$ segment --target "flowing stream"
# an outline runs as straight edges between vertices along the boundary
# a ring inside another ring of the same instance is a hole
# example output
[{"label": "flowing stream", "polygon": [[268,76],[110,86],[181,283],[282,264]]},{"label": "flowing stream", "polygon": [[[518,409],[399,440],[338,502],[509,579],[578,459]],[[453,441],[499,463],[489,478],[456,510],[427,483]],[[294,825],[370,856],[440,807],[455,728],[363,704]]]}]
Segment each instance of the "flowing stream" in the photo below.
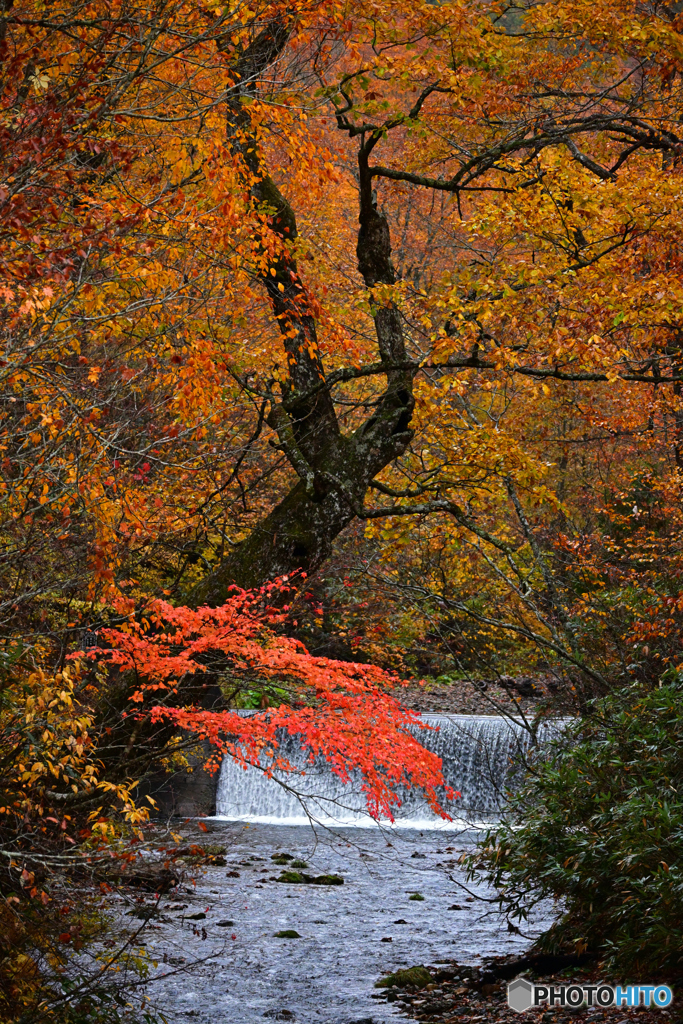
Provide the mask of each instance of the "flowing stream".
[{"label": "flowing stream", "polygon": [[[506,788],[515,784],[514,760],[528,750],[527,732],[497,717],[424,715],[427,724],[437,726],[423,742],[442,756],[446,781],[463,794],[450,809],[452,822],[437,818],[415,794],[406,793],[396,824],[390,826],[368,820],[358,783],[344,787],[323,761],[309,767],[295,739],[286,739],[286,754],[305,774],[296,775],[296,787],[305,797],[309,819],[299,797],[256,769],[245,770],[225,762],[220,775],[216,817],[203,822],[210,835],[197,834],[197,842],[220,842],[227,847],[227,865],[209,867],[194,884],[185,885],[167,902],[147,938],[148,951],[159,962],[157,983],[149,990],[173,1024],[191,1019],[197,1024],[267,1024],[268,1020],[289,1020],[297,1024],[390,1024],[400,1019],[397,1007],[375,999],[374,982],[385,972],[412,965],[454,961],[475,965],[488,955],[525,951],[531,937],[550,922],[548,918],[526,923],[526,937],[510,933],[486,899],[492,894],[484,887],[467,887],[458,857],[475,841],[481,822],[496,817]],[[298,860],[312,876],[333,872],[343,876],[344,885],[279,884],[280,867],[272,858],[285,853]],[[276,933],[293,928],[298,938],[279,938]]]}]

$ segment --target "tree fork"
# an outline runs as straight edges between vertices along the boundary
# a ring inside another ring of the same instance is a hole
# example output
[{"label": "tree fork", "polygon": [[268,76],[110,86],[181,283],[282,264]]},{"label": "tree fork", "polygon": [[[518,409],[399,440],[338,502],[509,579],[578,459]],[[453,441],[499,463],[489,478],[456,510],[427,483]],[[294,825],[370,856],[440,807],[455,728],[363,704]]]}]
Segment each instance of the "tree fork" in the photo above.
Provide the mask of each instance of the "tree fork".
[{"label": "tree fork", "polygon": [[[282,243],[282,254],[272,260],[261,277],[281,332],[288,361],[289,378],[283,386],[282,403],[274,404],[267,418],[270,426],[278,432],[279,445],[300,479],[289,493],[191,594],[191,604],[222,604],[232,584],[252,589],[280,575],[315,571],[330,555],[334,540],[362,509],[365,495],[376,474],[407,449],[413,435],[409,427],[414,405],[412,384],[416,369],[394,369],[407,360],[401,316],[393,301],[374,306],[373,314],[380,358],[386,369],[387,387],[372,416],[351,436],[344,435],[339,428],[330,387],[320,385],[324,378],[315,323],[293,258],[287,253],[287,244],[297,237],[295,212],[262,166],[245,109],[238,99],[229,101],[228,134],[234,150],[239,152],[256,181],[251,190],[256,200],[271,209],[270,228]],[[359,228],[357,244],[358,266],[367,289],[395,284],[389,225],[374,196],[368,158],[379,138],[374,136],[360,145],[358,161],[360,179]],[[252,92],[259,77],[279,57],[290,35],[282,20],[261,32],[239,59],[234,76]]]}]

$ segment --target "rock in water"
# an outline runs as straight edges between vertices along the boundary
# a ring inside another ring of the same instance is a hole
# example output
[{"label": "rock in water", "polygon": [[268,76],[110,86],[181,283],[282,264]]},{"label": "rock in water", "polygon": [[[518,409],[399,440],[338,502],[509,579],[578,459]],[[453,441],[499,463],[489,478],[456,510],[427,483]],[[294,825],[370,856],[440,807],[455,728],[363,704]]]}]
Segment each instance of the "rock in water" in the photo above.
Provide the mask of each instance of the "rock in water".
[{"label": "rock in water", "polygon": [[405,988],[410,987],[418,989],[422,989],[432,982],[432,977],[428,970],[422,965],[416,965],[410,968],[400,970],[381,979],[375,983],[375,988],[389,988],[394,987]]},{"label": "rock in water", "polygon": [[343,877],[335,874],[325,874],[317,876],[312,876],[295,871],[283,871],[277,879],[278,882],[293,884],[334,885],[341,885],[345,883]]}]

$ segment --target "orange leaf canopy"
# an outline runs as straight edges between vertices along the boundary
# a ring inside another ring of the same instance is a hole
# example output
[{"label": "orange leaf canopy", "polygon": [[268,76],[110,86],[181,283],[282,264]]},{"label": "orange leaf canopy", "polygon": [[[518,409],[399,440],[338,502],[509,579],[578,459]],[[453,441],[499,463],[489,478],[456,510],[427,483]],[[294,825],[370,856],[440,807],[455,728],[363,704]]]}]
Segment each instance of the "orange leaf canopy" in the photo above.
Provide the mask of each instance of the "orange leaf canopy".
[{"label": "orange leaf canopy", "polygon": [[[153,721],[167,720],[216,746],[218,754],[233,758],[245,767],[260,766],[267,774],[298,771],[278,751],[283,733],[299,736],[311,763],[320,756],[345,783],[359,773],[369,815],[393,821],[404,787],[419,788],[435,814],[449,818],[439,803],[438,788],[444,786],[441,758],[424,748],[414,733],[429,727],[386,691],[398,681],[380,667],[312,656],[298,640],[279,635],[274,628],[283,615],[265,603],[280,584],[252,592],[236,589],[222,607],[177,608],[162,600],[152,600],[141,617],[121,628],[100,630],[110,649],[98,648],[89,654],[135,674],[141,682],[131,699],[142,705],[147,693],[163,691],[171,697],[183,677],[206,671],[218,661],[233,673],[279,681],[295,693],[296,701],[261,714],[245,715],[233,710],[213,711],[191,707],[177,708],[156,704],[147,710]],[[457,795],[448,786],[444,789],[447,800]]]}]

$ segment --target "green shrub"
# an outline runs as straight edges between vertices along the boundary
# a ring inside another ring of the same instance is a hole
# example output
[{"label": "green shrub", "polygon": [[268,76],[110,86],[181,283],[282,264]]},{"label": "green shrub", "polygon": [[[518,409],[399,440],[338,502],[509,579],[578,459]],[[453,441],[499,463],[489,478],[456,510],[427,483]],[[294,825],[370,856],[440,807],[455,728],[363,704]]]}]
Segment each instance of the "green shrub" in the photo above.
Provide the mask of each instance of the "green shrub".
[{"label": "green shrub", "polygon": [[489,830],[474,853],[464,858],[471,879],[484,879],[499,889],[501,905],[508,918],[525,919],[534,906],[548,897],[559,901],[560,916],[536,945],[545,950],[597,951],[609,967],[654,973],[679,971],[683,962],[683,688],[677,678],[646,694],[633,686],[593,702],[588,717],[570,726],[562,739],[551,746],[548,757],[538,765],[513,801],[505,821]]}]

